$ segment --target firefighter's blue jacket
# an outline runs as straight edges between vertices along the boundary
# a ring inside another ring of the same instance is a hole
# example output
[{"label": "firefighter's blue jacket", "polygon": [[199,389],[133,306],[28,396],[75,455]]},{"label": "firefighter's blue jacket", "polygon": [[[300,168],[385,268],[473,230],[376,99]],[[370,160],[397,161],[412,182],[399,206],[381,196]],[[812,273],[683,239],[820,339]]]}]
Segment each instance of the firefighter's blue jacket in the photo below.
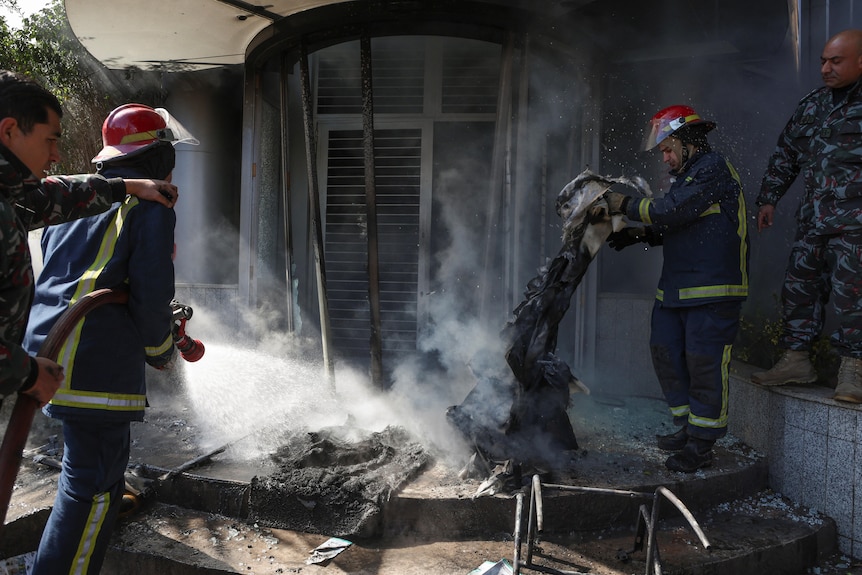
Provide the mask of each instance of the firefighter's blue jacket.
[{"label": "firefighter's blue jacket", "polygon": [[749,250],[745,201],[739,176],[730,163],[717,153],[697,151],[680,173],[672,171],[675,180],[663,198],[650,198],[632,199],[626,207],[626,217],[630,220],[640,221],[653,226],[663,237],[663,266],[656,298],[669,308],[699,305],[719,301],[743,300],[748,296],[749,282],[748,266]]},{"label": "firefighter's blue jacket", "polygon": [[175,211],[155,202],[139,202],[135,197],[127,196],[124,202],[116,203],[104,214],[48,228],[43,234],[42,243],[44,266],[37,283],[25,346],[32,355],[38,351],[50,329],[64,311],[86,294],[102,288],[125,289],[129,291],[128,304],[105,304],[90,311],[63,346],[56,361],[65,367],[65,381],[53,399],[44,409],[49,416],[63,419],[96,417],[103,421],[142,421],[146,403],[145,364],[161,367],[171,359],[174,352],[170,303],[174,294],[174,273],[173,262]]}]

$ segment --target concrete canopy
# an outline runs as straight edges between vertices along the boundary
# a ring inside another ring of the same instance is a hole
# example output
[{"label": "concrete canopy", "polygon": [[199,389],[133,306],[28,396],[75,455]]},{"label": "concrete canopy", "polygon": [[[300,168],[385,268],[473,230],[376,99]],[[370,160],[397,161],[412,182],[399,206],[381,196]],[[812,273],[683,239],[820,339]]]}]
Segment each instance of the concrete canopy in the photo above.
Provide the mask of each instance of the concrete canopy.
[{"label": "concrete canopy", "polygon": [[472,2],[443,1],[434,3],[411,0],[271,0],[266,4],[254,4],[238,0],[65,0],[65,10],[73,32],[93,56],[110,68],[117,69],[132,67],[144,69],[187,70],[238,64],[243,64],[250,45],[276,27],[317,9],[343,5],[341,20],[359,20],[373,13],[405,14],[418,11],[429,10],[439,16],[445,13],[448,21],[469,20],[477,6],[490,13],[512,10],[552,18],[590,4],[595,0],[480,0]]},{"label": "concrete canopy", "polygon": [[257,6],[243,2],[227,2],[219,0],[120,0],[104,1],[82,0],[65,0],[65,10],[73,31],[90,53],[110,68],[118,69],[132,67],[147,69],[154,68],[195,69],[244,63],[247,45],[263,30],[279,19],[314,8],[339,3],[346,0],[271,0],[271,4]]}]

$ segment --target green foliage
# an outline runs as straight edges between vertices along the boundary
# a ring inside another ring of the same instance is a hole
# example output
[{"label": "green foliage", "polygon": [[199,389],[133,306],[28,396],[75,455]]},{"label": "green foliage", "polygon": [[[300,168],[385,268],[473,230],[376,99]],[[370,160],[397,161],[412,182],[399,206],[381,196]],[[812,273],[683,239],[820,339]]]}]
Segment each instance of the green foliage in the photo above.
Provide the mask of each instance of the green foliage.
[{"label": "green foliage", "polygon": [[814,343],[812,351],[812,361],[817,372],[818,376],[818,382],[834,386],[833,381],[837,375],[840,364],[840,357],[835,351],[831,344],[829,337],[821,335]]},{"label": "green foliage", "polygon": [[736,342],[733,348],[734,359],[759,367],[766,369],[770,368],[780,357],[783,351],[779,346],[782,329],[782,322],[778,319],[771,318],[762,312],[758,311],[750,315],[743,315],[740,320],[740,327]]},{"label": "green foliage", "polygon": [[62,151],[62,161],[54,167],[55,173],[72,173],[92,171],[90,160],[100,148],[100,129],[102,120],[113,105],[112,98],[102,79],[101,65],[90,56],[71,31],[61,1],[54,0],[49,6],[25,19],[20,29],[10,29],[0,42],[0,67],[17,71],[31,76],[56,95],[64,107]]},{"label": "green foliage", "polygon": [[[20,29],[11,28],[0,17],[0,68],[17,71],[29,75],[55,94],[63,105],[63,138],[61,142],[62,161],[53,167],[54,173],[79,173],[92,171],[90,160],[101,148],[100,126],[110,110],[121,104],[136,101],[155,106],[163,104],[164,95],[152,77],[138,70],[110,71],[92,57],[75,36],[70,27],[61,0],[53,0],[46,8],[24,19]],[[0,0],[0,4],[15,7],[15,0]]]},{"label": "green foliage", "polygon": [[41,11],[26,18],[21,29],[13,30],[5,37],[4,50],[0,63],[3,67],[27,74],[37,79],[56,94],[61,101],[68,99],[70,95],[83,88],[88,88],[88,79],[80,74],[79,56],[82,50],[68,27],[62,7],[58,0]]}]

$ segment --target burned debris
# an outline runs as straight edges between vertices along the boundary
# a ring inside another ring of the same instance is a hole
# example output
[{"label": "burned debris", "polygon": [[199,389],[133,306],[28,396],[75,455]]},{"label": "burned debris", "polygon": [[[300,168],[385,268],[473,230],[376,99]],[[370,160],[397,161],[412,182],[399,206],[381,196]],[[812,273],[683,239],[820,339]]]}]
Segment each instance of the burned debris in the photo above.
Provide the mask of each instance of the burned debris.
[{"label": "burned debris", "polygon": [[394,491],[421,472],[429,461],[429,456],[421,445],[412,440],[403,429],[390,426],[379,432],[364,433],[352,427],[339,427],[297,434],[287,438],[282,447],[271,457],[279,467],[272,475],[252,478],[249,515],[252,520],[280,528],[339,536],[352,535],[369,536],[378,530],[383,505]]},{"label": "burned debris", "polygon": [[502,489],[520,487],[522,466],[542,472],[566,467],[578,443],[567,412],[572,391],[589,391],[562,359],[555,355],[559,325],[569,308],[572,297],[599,249],[611,233],[625,227],[622,216],[609,214],[602,196],[615,183],[633,188],[642,195],[651,195],[648,186],[639,178],[610,178],[585,170],[562,189],[557,198],[556,209],[563,221],[562,246],[556,256],[528,283],[524,299],[502,331],[502,337],[506,346],[505,357],[509,370],[496,373],[476,373],[477,383],[462,403],[447,410],[447,418],[476,450],[462,473],[466,476],[489,476],[476,495],[491,494]]}]

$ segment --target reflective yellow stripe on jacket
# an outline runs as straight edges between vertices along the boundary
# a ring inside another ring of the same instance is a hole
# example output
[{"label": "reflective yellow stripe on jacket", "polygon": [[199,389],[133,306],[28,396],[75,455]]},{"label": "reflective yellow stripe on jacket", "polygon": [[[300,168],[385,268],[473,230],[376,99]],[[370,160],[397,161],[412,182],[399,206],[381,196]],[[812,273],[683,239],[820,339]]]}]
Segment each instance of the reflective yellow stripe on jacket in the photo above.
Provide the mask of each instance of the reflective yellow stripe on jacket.
[{"label": "reflective yellow stripe on jacket", "polygon": [[116,394],[78,390],[66,388],[61,388],[51,400],[51,404],[79,408],[100,409],[112,411],[128,411],[143,410],[146,406],[146,396],[138,394]]},{"label": "reflective yellow stripe on jacket", "polygon": [[[749,289],[747,285],[726,285],[702,286],[687,288],[682,288],[678,290],[678,299],[681,301],[687,301],[720,297],[747,297]],[[660,301],[664,301],[664,290],[657,288],[656,295],[656,299]]]}]

